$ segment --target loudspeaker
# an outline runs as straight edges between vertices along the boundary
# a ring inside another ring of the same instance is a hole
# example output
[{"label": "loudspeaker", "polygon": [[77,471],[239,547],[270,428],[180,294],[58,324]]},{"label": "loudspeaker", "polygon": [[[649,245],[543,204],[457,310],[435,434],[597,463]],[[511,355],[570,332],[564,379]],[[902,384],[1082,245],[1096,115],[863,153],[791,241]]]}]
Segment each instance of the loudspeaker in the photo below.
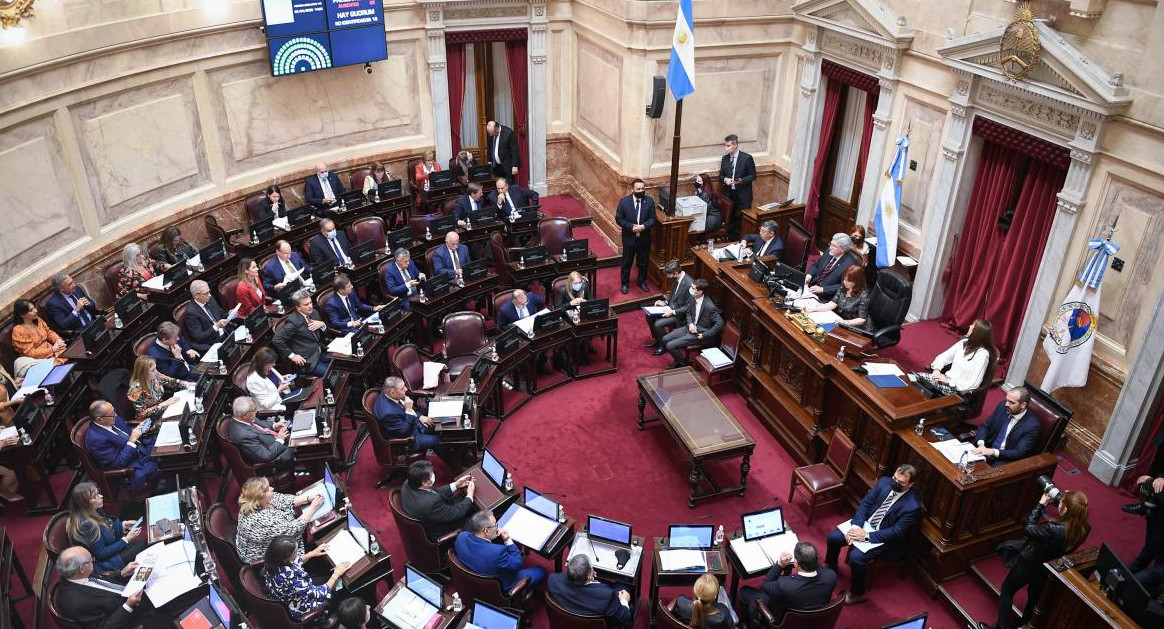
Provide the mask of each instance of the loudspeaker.
[{"label": "loudspeaker", "polygon": [[649,118],[657,119],[662,115],[666,86],[666,80],[664,76],[653,76],[652,96],[651,101],[646,107],[646,113]]}]

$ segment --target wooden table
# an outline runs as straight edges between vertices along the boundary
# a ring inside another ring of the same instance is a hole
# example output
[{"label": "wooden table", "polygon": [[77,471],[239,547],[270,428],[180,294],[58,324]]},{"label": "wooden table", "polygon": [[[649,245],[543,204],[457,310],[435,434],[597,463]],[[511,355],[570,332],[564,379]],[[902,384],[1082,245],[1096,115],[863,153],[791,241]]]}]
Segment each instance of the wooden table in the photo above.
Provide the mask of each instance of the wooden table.
[{"label": "wooden table", "polygon": [[[690,366],[683,368],[639,376],[637,380],[639,391],[638,407],[639,411],[638,425],[640,432],[648,422],[661,420],[669,433],[691,461],[689,507],[694,508],[697,501],[730,493],[744,495],[751,456],[756,443]],[[709,463],[733,459],[741,457],[739,485],[720,488],[706,472],[705,466]],[[645,416],[645,407],[649,401],[658,417],[648,420]],[[708,485],[708,489],[700,491],[703,484]]]},{"label": "wooden table", "polygon": [[[658,623],[656,615],[657,607],[655,603],[659,596],[659,588],[688,585],[693,585],[698,578],[702,576],[703,571],[676,571],[670,572],[662,570],[660,555],[661,551],[669,550],[667,537],[654,537],[653,542],[653,558],[647,603],[649,611],[649,623],[653,626]],[[716,577],[722,586],[728,575],[728,564],[725,551],[723,546],[702,552],[707,563],[707,571]],[[736,599],[733,592],[732,600]]]},{"label": "wooden table", "polygon": [[[391,581],[393,572],[390,555],[381,545],[377,553],[365,553],[362,558],[353,563],[341,578],[344,587],[357,594],[363,589],[371,586],[374,592],[375,585],[381,580]],[[348,533],[347,517],[341,517],[339,525],[332,529],[325,535],[314,540],[317,545],[328,543],[338,535]],[[370,535],[374,535],[373,529],[360,519],[361,524],[364,524]]]},{"label": "wooden table", "polygon": [[[443,604],[438,612],[440,619],[436,624],[425,629],[446,629],[455,625],[459,618],[470,606],[471,602],[462,601],[464,608],[461,612],[452,612],[452,595],[446,592],[443,596]],[[383,616],[383,610],[399,591],[405,588],[405,577],[401,577],[379,603],[373,607],[373,611],[383,620],[386,626],[396,629],[402,629]]]}]

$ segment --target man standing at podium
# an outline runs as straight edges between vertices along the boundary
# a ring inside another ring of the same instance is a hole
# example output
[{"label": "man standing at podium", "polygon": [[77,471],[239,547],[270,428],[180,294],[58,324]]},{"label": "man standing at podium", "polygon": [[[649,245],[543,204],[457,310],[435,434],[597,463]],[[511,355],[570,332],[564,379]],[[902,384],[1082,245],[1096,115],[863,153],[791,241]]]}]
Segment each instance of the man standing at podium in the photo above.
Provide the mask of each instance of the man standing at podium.
[{"label": "man standing at podium", "polygon": [[617,224],[621,227],[623,248],[621,274],[621,294],[627,294],[629,289],[631,269],[637,258],[638,274],[638,288],[644,292],[648,292],[647,281],[647,270],[650,254],[651,230],[655,223],[654,201],[646,196],[644,180],[636,179],[632,183],[632,194],[621,199],[618,204],[615,217]]}]

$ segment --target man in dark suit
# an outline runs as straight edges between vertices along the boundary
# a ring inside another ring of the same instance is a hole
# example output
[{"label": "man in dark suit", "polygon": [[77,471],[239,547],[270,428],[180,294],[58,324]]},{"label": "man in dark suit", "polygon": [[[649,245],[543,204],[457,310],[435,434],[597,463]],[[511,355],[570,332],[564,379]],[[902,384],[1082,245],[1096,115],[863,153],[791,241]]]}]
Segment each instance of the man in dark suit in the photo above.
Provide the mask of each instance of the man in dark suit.
[{"label": "man in dark suit", "polygon": [[496,189],[489,194],[487,203],[496,209],[499,220],[506,220],[519,209],[531,205],[530,192],[520,186],[511,183],[504,178],[499,177],[496,181]]},{"label": "man in dark suit", "polygon": [[784,246],[782,240],[775,234],[778,227],[776,221],[768,220],[760,226],[758,235],[752,234],[747,234],[743,238],[754,257],[775,257],[778,261],[782,255]]},{"label": "man in dark suit", "polygon": [[856,604],[867,600],[867,563],[870,558],[883,557],[890,561],[900,562],[905,560],[911,530],[920,518],[921,508],[920,500],[911,489],[917,469],[907,464],[899,466],[892,477],[881,477],[861,501],[846,533],[834,527],[830,532],[827,539],[828,546],[825,563],[827,567],[835,572],[841,548],[854,542],[878,543],[882,545],[864,552],[855,547],[849,549],[848,559],[851,569],[851,589],[845,600],[845,604]]},{"label": "man in dark suit", "polygon": [[984,456],[991,465],[997,465],[1035,455],[1041,430],[1040,421],[1032,414],[1027,412],[1030,396],[1029,391],[1020,385],[1007,392],[1005,401],[1000,403],[989,417],[980,425],[974,440],[977,446],[971,453]]},{"label": "man in dark suit", "polygon": [[301,373],[310,373],[321,378],[326,373],[327,363],[322,352],[322,333],[326,326],[313,307],[311,295],[307,290],[302,289],[293,296],[296,306],[294,312],[289,313],[281,327],[275,333],[272,344],[282,357],[286,358],[295,364]]},{"label": "man in dark suit", "polygon": [[315,207],[319,216],[325,216],[328,211],[332,211],[338,208],[338,200],[345,190],[339,178],[336,174],[329,172],[327,164],[321,162],[316,164],[316,175],[308,177],[305,181],[305,194],[307,202]]},{"label": "man in dark suit", "polygon": [[682,351],[685,347],[696,345],[703,347],[709,347],[717,341],[725,323],[710,297],[704,296],[709,283],[701,278],[692,282],[689,302],[681,320],[683,324],[662,337],[661,343],[674,360],[668,369],[681,367],[687,365]]},{"label": "man in dark suit", "polygon": [[[479,510],[471,516],[468,523],[468,530],[464,530],[459,533],[455,542],[454,551],[459,561],[472,571],[478,574],[499,579],[503,590],[508,591],[524,578],[530,578],[529,588],[536,588],[546,579],[547,571],[541,566],[523,567],[522,553],[505,529],[499,529],[494,514],[487,510]],[[499,537],[502,543],[492,543],[495,537]]]},{"label": "man in dark suit", "polygon": [[652,335],[652,340],[647,342],[645,346],[656,348],[653,355],[661,355],[666,351],[661,341],[664,335],[679,324],[680,320],[685,317],[688,305],[691,298],[690,291],[692,280],[682,269],[678,260],[670,260],[663,266],[663,273],[669,280],[671,284],[671,290],[664,295],[665,299],[656,300],[653,306],[666,308],[662,315],[654,317],[646,314],[646,319]]},{"label": "man in dark suit", "polygon": [[544,299],[538,293],[529,293],[520,289],[515,289],[511,300],[501,305],[497,313],[497,326],[499,330],[504,330],[517,321],[528,316],[532,316],[544,307]]},{"label": "man in dark suit", "polygon": [[645,292],[649,290],[646,283],[651,241],[651,230],[655,222],[655,205],[653,200],[645,194],[645,182],[636,178],[632,183],[632,194],[620,199],[616,211],[615,219],[621,229],[623,250],[620,278],[621,282],[621,293],[626,294],[629,289],[631,269],[637,258],[638,266],[638,288]]},{"label": "man in dark suit", "polygon": [[751,207],[753,199],[752,184],[756,177],[756,166],[752,156],[739,150],[738,138],[734,133],[725,137],[724,142],[725,156],[721,159],[720,178],[724,185],[724,194],[732,203],[732,209],[728,232],[729,239],[733,240],[739,237],[742,212]]},{"label": "man in dark suit", "polygon": [[211,295],[209,286],[204,280],[193,280],[190,286],[192,301],[187,305],[184,316],[183,324],[189,337],[189,345],[203,355],[211,346],[224,340],[228,324],[226,314]]},{"label": "man in dark suit", "polygon": [[513,183],[522,164],[518,139],[513,130],[494,121],[488,121],[486,128],[488,136],[488,159],[494,175],[506,178],[509,183]]},{"label": "man in dark suit", "polygon": [[158,463],[149,457],[155,437],[143,437],[140,425],[130,431],[124,419],[117,416],[111,403],[99,399],[89,406],[91,424],[85,436],[85,450],[89,452],[97,466],[104,470],[133,468],[131,486],[134,491],[141,490],[158,470]]},{"label": "man in dark suit", "polygon": [[324,308],[328,323],[332,329],[340,333],[344,334],[361,325],[363,319],[383,309],[383,305],[373,307],[361,301],[347,274],[337,273],[333,280],[333,293],[325,303]]},{"label": "man in dark suit", "polygon": [[283,420],[275,422],[269,419],[259,420],[256,413],[257,406],[252,397],[241,396],[234,399],[232,407],[232,420],[229,424],[228,435],[230,442],[236,445],[244,459],[253,464],[276,462],[280,468],[289,468],[294,464],[295,454],[286,444],[289,433]]},{"label": "man in dark suit", "polygon": [[634,624],[633,613],[630,605],[631,595],[627,590],[613,587],[597,581],[595,573],[586,554],[578,554],[568,560],[565,573],[556,573],[549,576],[547,583],[547,594],[568,611],[584,615],[600,615],[606,618],[607,626],[628,629]]},{"label": "man in dark suit", "polygon": [[[278,240],[276,247],[276,256],[263,265],[263,284],[266,291],[285,302],[289,302],[294,291],[303,286],[303,282],[310,277],[311,266],[305,264],[300,254],[294,251],[287,240]],[[302,268],[301,276],[289,282],[285,280],[288,275]],[[294,304],[285,303],[286,307]]]},{"label": "man in dark suit", "polygon": [[470,215],[470,211],[481,210],[485,205],[483,188],[480,183],[472,182],[467,185],[466,190],[466,195],[458,197],[454,205],[454,213],[457,220],[458,226],[464,227]]},{"label": "man in dark suit", "polygon": [[455,530],[460,529],[475,507],[474,501],[475,487],[472,477],[467,475],[450,484],[435,487],[436,479],[431,462],[426,460],[412,463],[409,467],[407,481],[401,488],[401,505],[405,513],[415,519],[420,521],[428,537],[434,541]]},{"label": "man in dark suit", "polygon": [[394,252],[394,262],[386,266],[383,277],[385,287],[389,295],[401,299],[403,310],[410,310],[410,298],[417,293],[421,284],[426,278],[425,274],[421,272],[410,259],[410,253],[408,249],[401,247]]},{"label": "man in dark suit", "polygon": [[125,581],[138,567],[138,562],[131,562],[117,574],[94,575],[93,558],[89,551],[81,546],[72,546],[63,551],[57,561],[57,569],[60,577],[55,595],[56,608],[65,617],[76,622],[84,629],[130,629],[140,624],[147,629],[158,629],[173,625],[172,621],[163,614],[147,611],[148,603],[143,606],[143,589],[126,598],[120,595]]},{"label": "man in dark suit", "polygon": [[58,273],[52,276],[53,291],[47,301],[48,322],[51,328],[68,341],[73,340],[98,315],[92,301],[84,290],[66,273]]},{"label": "man in dark suit", "polygon": [[196,364],[201,354],[181,338],[179,327],[174,322],[166,321],[159,324],[156,330],[156,340],[147,347],[145,354],[154,359],[159,372],[177,379],[184,380],[191,379],[190,367]]},{"label": "man in dark suit", "polygon": [[407,387],[403,379],[395,376],[391,376],[385,379],[381,393],[376,399],[373,411],[385,435],[393,439],[413,438],[412,451],[426,452],[431,448],[453,470],[458,466],[456,458],[448,448],[441,447],[439,438],[434,431],[435,422],[430,418],[420,414],[415,408],[413,400],[407,396]]},{"label": "man in dark suit", "polygon": [[350,265],[352,261],[351,256],[352,247],[345,233],[336,229],[334,221],[328,217],[320,221],[320,233],[312,238],[309,248],[313,264],[318,264],[326,262],[333,262],[338,268]]},{"label": "man in dark suit", "polygon": [[[837,580],[836,572],[828,568],[819,566],[818,552],[812,544],[807,542],[797,542],[791,554],[786,553],[770,568],[759,589],[747,586],[740,590],[741,611],[744,618],[757,618],[757,601],[763,601],[771,612],[775,620],[780,623],[787,609],[808,610],[818,609],[830,603]],[[793,563],[795,563],[797,574],[792,574]]]},{"label": "man in dark suit", "polygon": [[851,240],[847,234],[839,233],[833,235],[826,253],[818,258],[811,266],[806,273],[805,283],[811,293],[815,294],[823,301],[830,300],[839,288],[845,271],[849,266],[862,264],[861,258],[851,250]]},{"label": "man in dark suit", "polygon": [[462,277],[462,267],[470,261],[469,248],[465,245],[460,244],[458,232],[451,231],[446,234],[444,247],[437,248],[433,254],[433,274],[439,276],[443,275],[451,281]]}]

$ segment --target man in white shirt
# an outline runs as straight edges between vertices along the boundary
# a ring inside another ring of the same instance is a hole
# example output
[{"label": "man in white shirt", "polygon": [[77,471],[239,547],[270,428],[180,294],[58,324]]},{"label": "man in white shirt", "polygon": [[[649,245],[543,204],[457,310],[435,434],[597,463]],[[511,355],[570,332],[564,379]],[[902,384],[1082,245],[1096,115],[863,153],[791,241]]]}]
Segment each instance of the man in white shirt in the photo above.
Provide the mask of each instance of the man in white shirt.
[{"label": "man in white shirt", "polygon": [[976,448],[971,452],[976,455],[984,456],[991,465],[997,465],[1036,454],[1041,430],[1040,421],[1032,414],[1027,412],[1031,393],[1024,387],[1018,386],[1007,392],[1006,398],[980,426],[975,437]]}]

